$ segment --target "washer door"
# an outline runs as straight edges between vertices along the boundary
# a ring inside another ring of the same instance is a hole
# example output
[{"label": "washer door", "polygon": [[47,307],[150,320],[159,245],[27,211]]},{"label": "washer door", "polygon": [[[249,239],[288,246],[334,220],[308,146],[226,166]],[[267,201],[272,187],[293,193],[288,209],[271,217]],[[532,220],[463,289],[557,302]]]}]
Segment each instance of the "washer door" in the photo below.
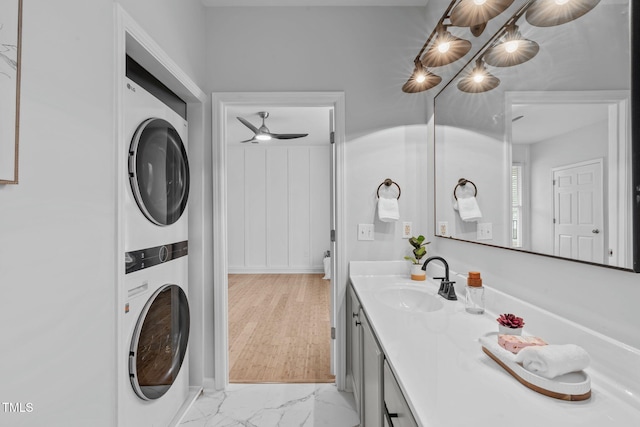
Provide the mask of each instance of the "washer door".
[{"label": "washer door", "polygon": [[189,308],[186,294],[178,285],[168,284],[163,286],[154,293],[145,306],[137,322],[131,344],[129,355],[129,374],[131,383],[136,394],[143,400],[151,400],[160,398],[167,392],[177,377],[186,353],[188,341],[190,320]]},{"label": "washer door", "polygon": [[189,190],[189,169],[187,155],[182,140],[174,127],[165,120],[157,118],[150,118],[140,124],[134,135],[129,152],[129,174],[132,190],[137,203],[144,215],[154,224],[162,226],[170,225],[178,220],[186,208]]}]

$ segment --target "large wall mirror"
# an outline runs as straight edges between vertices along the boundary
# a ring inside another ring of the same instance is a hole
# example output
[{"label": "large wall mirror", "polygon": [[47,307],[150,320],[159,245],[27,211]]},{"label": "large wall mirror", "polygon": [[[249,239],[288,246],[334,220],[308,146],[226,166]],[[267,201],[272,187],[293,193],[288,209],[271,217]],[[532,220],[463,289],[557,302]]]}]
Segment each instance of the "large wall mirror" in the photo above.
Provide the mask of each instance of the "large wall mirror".
[{"label": "large wall mirror", "polygon": [[[633,122],[632,101],[637,95],[632,89],[632,73],[637,73],[632,54],[633,19],[630,0],[538,0],[526,3],[436,96],[434,103],[435,142],[435,226],[437,236],[473,242],[622,269],[639,271],[638,254],[638,221],[640,197],[638,142],[633,143],[632,130],[639,125]],[[558,17],[551,14],[551,6],[573,3],[581,5],[577,12]],[[508,45],[518,39],[519,46]]]}]

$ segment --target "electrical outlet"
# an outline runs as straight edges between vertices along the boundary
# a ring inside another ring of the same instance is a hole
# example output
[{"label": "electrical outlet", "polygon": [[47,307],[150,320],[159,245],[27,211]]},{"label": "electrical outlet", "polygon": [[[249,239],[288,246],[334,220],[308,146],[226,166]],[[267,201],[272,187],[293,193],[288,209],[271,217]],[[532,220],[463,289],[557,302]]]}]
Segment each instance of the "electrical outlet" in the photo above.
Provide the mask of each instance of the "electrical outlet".
[{"label": "electrical outlet", "polygon": [[492,223],[478,223],[477,226],[477,240],[492,240]]},{"label": "electrical outlet", "polygon": [[409,239],[411,236],[412,238],[412,222],[403,222],[402,234],[402,238],[407,239]]},{"label": "electrical outlet", "polygon": [[374,224],[358,224],[358,240],[365,240],[370,241],[374,240]]},{"label": "electrical outlet", "polygon": [[448,222],[446,221],[440,221],[438,224],[438,233],[436,233],[440,236],[449,236],[448,226]]}]

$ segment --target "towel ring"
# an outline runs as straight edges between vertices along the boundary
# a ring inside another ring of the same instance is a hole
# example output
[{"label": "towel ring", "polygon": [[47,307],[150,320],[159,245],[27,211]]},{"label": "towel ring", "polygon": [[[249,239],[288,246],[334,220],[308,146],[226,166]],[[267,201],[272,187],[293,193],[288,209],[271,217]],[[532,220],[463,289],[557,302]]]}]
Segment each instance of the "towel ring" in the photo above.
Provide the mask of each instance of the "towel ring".
[{"label": "towel ring", "polygon": [[468,183],[472,185],[474,188],[474,197],[477,196],[478,191],[476,185],[471,181],[464,178],[460,178],[455,188],[454,189],[453,193],[455,200],[457,200],[456,191],[460,186],[464,186]]},{"label": "towel ring", "polygon": [[379,199],[379,191],[383,184],[384,186],[390,187],[391,185],[395,185],[398,189],[398,194],[397,199],[399,199],[401,194],[401,189],[399,185],[395,182],[388,178],[381,183],[377,189],[377,196]]}]

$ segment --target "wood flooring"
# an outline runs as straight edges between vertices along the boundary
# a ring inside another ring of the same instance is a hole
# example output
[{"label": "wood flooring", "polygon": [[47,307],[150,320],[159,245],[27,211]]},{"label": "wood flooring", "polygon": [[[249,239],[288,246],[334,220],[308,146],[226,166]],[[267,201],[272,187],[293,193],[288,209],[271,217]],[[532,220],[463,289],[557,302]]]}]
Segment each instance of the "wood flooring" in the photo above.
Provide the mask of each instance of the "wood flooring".
[{"label": "wood flooring", "polygon": [[229,278],[228,303],[229,321],[229,380],[233,383],[315,383],[334,382],[335,378],[330,373],[330,281],[322,279],[323,274],[231,274]]}]

